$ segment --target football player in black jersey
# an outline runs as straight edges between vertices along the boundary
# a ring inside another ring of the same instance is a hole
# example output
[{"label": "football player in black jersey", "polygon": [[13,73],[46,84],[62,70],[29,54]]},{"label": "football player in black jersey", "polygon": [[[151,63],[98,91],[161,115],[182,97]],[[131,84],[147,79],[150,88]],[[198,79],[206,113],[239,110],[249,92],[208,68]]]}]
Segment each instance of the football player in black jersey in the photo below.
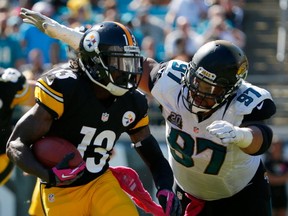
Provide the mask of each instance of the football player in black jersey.
[{"label": "football player in black jersey", "polygon": [[10,161],[5,153],[6,145],[8,139],[12,131],[12,116],[15,106],[22,104],[28,99],[30,91],[29,85],[28,85],[24,76],[17,70],[13,68],[9,68],[5,69],[0,67],[0,186],[6,183],[13,169],[13,163]]},{"label": "football player in black jersey", "polygon": [[[142,72],[142,58],[134,37],[128,28],[119,23],[113,22],[104,22],[94,26],[86,32],[81,39],[80,45],[79,56],[77,63],[64,65],[50,70],[37,81],[35,91],[36,104],[18,121],[7,144],[7,154],[14,163],[26,172],[40,178],[43,183],[40,188],[42,201],[46,215],[89,215],[93,216],[138,215],[137,209],[129,197],[122,189],[109,168],[109,161],[114,145],[122,133],[128,133],[136,150],[150,169],[157,189],[157,197],[166,215],[180,215],[181,209],[179,201],[172,191],[173,179],[173,174],[168,162],[164,157],[156,140],[150,132],[147,111],[148,107],[146,97],[137,88]],[[60,169],[58,165],[52,169],[44,168],[35,158],[31,150],[31,145],[41,137],[51,135],[66,139],[75,145],[81,154],[85,162],[74,169]]]}]

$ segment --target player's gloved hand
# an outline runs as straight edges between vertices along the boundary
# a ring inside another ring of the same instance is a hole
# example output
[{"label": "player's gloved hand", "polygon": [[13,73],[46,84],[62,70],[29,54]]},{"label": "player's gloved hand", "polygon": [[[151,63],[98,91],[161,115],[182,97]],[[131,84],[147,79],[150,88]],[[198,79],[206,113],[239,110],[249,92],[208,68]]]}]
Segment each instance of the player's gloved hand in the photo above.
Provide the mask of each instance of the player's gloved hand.
[{"label": "player's gloved hand", "polygon": [[60,24],[56,21],[38,12],[33,11],[25,8],[21,8],[20,15],[23,19],[23,22],[31,24],[38,28],[41,31],[49,36],[53,38],[58,39],[66,43],[74,49],[77,50],[83,33],[80,32],[73,29]]},{"label": "player's gloved hand", "polygon": [[162,207],[164,211],[166,216],[180,216],[182,212],[182,210],[180,202],[178,198],[171,190],[163,189],[161,190],[159,190],[156,195],[159,201],[159,203]]},{"label": "player's gloved hand", "polygon": [[[58,28],[60,28],[60,24],[54,20],[38,12],[33,11],[25,8],[21,8],[20,15],[23,19],[24,22],[27,23],[31,24],[38,28],[41,31],[51,37],[53,37],[53,32]],[[49,31],[50,30],[52,31]]]},{"label": "player's gloved hand", "polygon": [[226,121],[221,120],[217,120],[207,127],[206,130],[211,134],[219,138],[223,144],[227,145],[228,144],[235,144],[240,147],[242,148],[246,148],[247,147],[251,144],[253,139],[253,135],[250,129],[248,128],[242,128],[235,126],[234,126],[230,123]]},{"label": "player's gloved hand", "polygon": [[76,168],[69,168],[69,161],[74,158],[75,153],[70,153],[65,156],[62,161],[50,170],[49,171],[49,180],[48,185],[51,186],[59,186],[68,185],[72,183],[81,177],[83,174],[86,164],[84,161],[79,164]]}]

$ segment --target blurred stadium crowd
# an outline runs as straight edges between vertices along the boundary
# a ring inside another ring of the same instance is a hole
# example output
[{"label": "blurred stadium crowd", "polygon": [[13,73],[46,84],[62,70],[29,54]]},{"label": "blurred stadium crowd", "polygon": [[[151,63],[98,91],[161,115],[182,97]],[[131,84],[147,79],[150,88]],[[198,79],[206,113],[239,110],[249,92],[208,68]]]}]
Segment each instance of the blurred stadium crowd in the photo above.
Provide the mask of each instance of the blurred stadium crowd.
[{"label": "blurred stadium crowd", "polygon": [[[245,0],[124,0],[44,0],[40,1],[34,0],[1,0],[0,5],[0,67],[6,68],[13,67],[24,73],[27,79],[31,80],[35,80],[45,71],[60,63],[67,61],[69,57],[69,52],[66,45],[57,40],[51,38],[41,32],[35,27],[29,24],[23,22],[19,15],[20,8],[23,7],[34,10],[54,19],[60,23],[75,28],[80,26],[91,25],[103,21],[118,21],[128,26],[134,34],[144,56],[153,58],[160,62],[175,58],[189,61],[198,48],[205,43],[211,40],[218,39],[224,39],[232,42],[243,48],[245,47],[246,37],[242,29],[242,25],[244,17],[244,10]],[[157,104],[151,99],[150,119],[152,124],[162,124],[162,119],[158,111]]]}]

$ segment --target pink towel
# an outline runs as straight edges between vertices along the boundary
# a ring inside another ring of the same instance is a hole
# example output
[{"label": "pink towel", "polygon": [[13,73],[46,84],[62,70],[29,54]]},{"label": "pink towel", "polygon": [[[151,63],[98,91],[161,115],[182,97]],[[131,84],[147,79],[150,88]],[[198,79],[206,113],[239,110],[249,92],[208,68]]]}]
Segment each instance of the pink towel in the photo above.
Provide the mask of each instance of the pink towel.
[{"label": "pink towel", "polygon": [[165,216],[165,214],[161,206],[153,201],[150,195],[144,187],[136,171],[130,168],[122,166],[118,166],[116,167],[110,167],[110,169],[115,177],[116,177],[121,187],[126,193],[130,195],[135,204],[146,212],[152,214],[156,216]]},{"label": "pink towel", "polygon": [[197,216],[201,211],[204,208],[205,202],[206,201],[198,199],[191,195],[187,193],[185,194],[191,201],[187,206],[185,211],[185,215],[183,216]]}]

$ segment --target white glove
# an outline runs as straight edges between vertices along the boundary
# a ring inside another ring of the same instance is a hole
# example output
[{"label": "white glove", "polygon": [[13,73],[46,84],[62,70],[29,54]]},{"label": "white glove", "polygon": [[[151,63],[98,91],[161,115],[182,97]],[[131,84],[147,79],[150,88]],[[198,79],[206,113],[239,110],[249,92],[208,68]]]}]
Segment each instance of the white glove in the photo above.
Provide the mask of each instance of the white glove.
[{"label": "white glove", "polygon": [[82,37],[83,33],[82,33],[71,28],[69,28],[63,25],[61,25],[56,21],[38,12],[33,11],[25,8],[21,8],[20,15],[23,19],[23,22],[31,24],[38,28],[41,31],[49,36],[53,38],[58,39],[66,43],[71,47],[76,50],[79,48],[79,44]]},{"label": "white glove", "polygon": [[223,144],[235,144],[241,148],[246,148],[251,144],[253,139],[253,135],[250,129],[248,128],[242,128],[235,126],[234,126],[230,123],[226,121],[220,120],[216,120],[218,121],[214,121],[211,125],[207,126],[206,130],[212,135],[213,135],[220,139]]}]

